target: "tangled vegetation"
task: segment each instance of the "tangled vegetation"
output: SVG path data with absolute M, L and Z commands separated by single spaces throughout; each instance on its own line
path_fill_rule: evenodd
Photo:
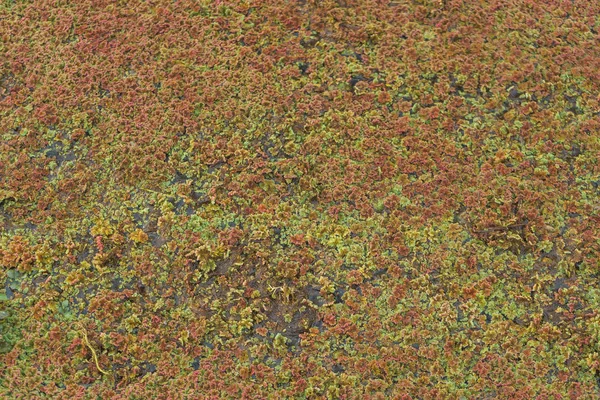
M 32 399 L 581 399 L 600 397 L 600 37 L 600 2 L 585 0 L 175 0 L 1 0 L 0 19 L 0 397 Z

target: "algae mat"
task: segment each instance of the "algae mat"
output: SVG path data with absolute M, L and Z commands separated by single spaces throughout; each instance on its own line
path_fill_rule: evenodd
M 12 399 L 563 399 L 600 397 L 600 164 L 600 2 L 587 0 L 209 1 L 2 0 L 0 14 L 0 397 Z

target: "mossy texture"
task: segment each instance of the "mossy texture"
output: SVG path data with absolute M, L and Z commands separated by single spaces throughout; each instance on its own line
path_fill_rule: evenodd
M 600 2 L 587 0 L 300 0 L 212 1 L 4 0 L 0 2 L 0 397 L 10 399 L 584 399 L 600 398 L 600 37 Z

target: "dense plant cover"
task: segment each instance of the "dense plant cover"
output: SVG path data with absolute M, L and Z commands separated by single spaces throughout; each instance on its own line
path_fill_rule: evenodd
M 574 399 L 600 397 L 600 165 L 600 2 L 586 0 L 200 1 L 2 0 L 0 10 L 0 398 L 129 399 L 379 399 L 504 398 Z

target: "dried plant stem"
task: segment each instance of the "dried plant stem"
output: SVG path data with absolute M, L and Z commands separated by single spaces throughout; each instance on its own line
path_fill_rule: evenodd
M 79 328 L 80 326 L 82 336 L 84 342 L 91 352 L 96 366 L 99 372 L 106 375 L 108 372 L 104 370 L 100 367 L 96 351 L 94 349 L 91 345 L 88 339 L 86 330 L 85 329 L 82 324 L 78 323 Z

